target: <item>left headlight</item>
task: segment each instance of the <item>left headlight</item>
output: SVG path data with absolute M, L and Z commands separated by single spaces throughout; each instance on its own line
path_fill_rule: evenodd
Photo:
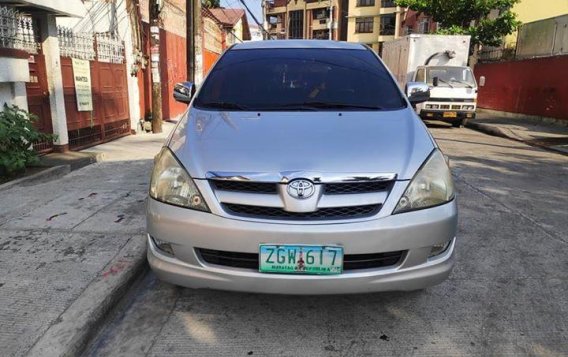
M 430 207 L 442 204 L 451 201 L 454 197 L 454 188 L 453 181 L 450 170 L 442 153 L 437 148 L 429 157 L 411 181 L 405 192 L 398 202 L 393 214 L 411 211 Z
M 189 175 L 168 148 L 164 147 L 156 157 L 150 185 L 150 196 L 155 199 L 165 203 L 202 211 L 209 212 L 209 209 L 198 189 Z

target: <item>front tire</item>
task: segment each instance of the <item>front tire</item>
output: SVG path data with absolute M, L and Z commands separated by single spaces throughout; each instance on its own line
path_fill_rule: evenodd
M 451 123 L 452 127 L 459 128 L 460 128 L 464 127 L 467 121 L 464 119 L 457 121 Z

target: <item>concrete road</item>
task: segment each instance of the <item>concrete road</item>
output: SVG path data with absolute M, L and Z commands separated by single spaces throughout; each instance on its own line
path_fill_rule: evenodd
M 144 201 L 147 195 L 153 156 L 159 151 L 166 136 L 166 132 L 159 134 L 144 134 L 126 137 L 91 149 L 104 152 L 109 162 L 100 162 L 70 173 L 63 177 L 31 185 L 17 185 L 0 192 L 0 356 L 22 356 L 55 342 L 69 348 L 78 328 L 89 321 L 88 313 L 106 302 L 102 298 L 92 299 L 93 289 L 107 299 L 119 278 L 135 266 L 135 254 L 143 255 L 145 246 L 144 235 Z M 79 322 L 65 320 L 66 314 L 78 310 L 85 313 Z M 73 333 L 57 335 L 61 340 L 52 338 L 51 332 L 70 325 Z M 39 355 L 55 355 L 52 349 Z M 164 128 L 172 129 L 171 123 Z
M 509 355 L 568 356 L 568 174 L 568 157 L 548 152 L 505 139 L 488 136 L 468 129 L 454 129 L 441 125 L 433 125 L 430 129 L 447 155 L 451 157 L 459 198 L 460 217 L 456 267 L 449 280 L 438 286 L 416 292 L 317 297 L 275 296 L 184 289 L 160 282 L 150 273 L 133 289 L 88 350 L 89 355 L 208 356 L 364 356 L 416 356 Z

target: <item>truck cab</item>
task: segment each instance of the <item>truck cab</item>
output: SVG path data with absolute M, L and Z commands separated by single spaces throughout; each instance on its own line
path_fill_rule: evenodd
M 431 95 L 429 100 L 416 106 L 416 111 L 422 119 L 433 119 L 446 121 L 457 127 L 464 125 L 467 120 L 475 117 L 477 93 L 478 88 L 472 71 L 470 67 L 462 66 L 418 66 L 414 74 L 413 82 L 418 82 L 427 83 L 430 87 L 430 91 Z
M 477 85 L 471 68 L 467 67 L 471 38 L 467 35 L 446 35 L 413 34 L 383 43 L 382 58 L 401 88 L 404 91 L 409 82 L 420 82 L 429 84 L 431 99 L 415 107 L 418 114 L 422 119 L 432 119 L 446 121 L 457 127 L 464 125 L 467 120 L 475 117 L 477 90 Z

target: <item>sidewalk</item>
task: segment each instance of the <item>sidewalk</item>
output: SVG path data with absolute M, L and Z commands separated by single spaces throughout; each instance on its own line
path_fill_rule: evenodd
M 82 168 L 59 178 L 29 186 L 14 186 L 0 192 L 0 305 L 0 344 L 4 356 L 38 355 L 42 356 L 74 355 L 78 353 L 96 326 L 134 279 L 145 269 L 145 224 L 144 209 L 153 157 L 174 125 L 165 123 L 163 134 L 141 134 L 126 137 L 86 150 L 103 154 L 103 161 Z
M 511 139 L 565 154 L 568 154 L 568 117 L 565 126 L 558 124 L 535 120 L 530 118 L 519 119 L 510 117 L 506 113 L 495 111 L 482 109 L 478 109 L 477 116 L 474 120 L 470 120 L 466 126 L 473 129 L 484 132 L 491 135 L 503 137 Z

